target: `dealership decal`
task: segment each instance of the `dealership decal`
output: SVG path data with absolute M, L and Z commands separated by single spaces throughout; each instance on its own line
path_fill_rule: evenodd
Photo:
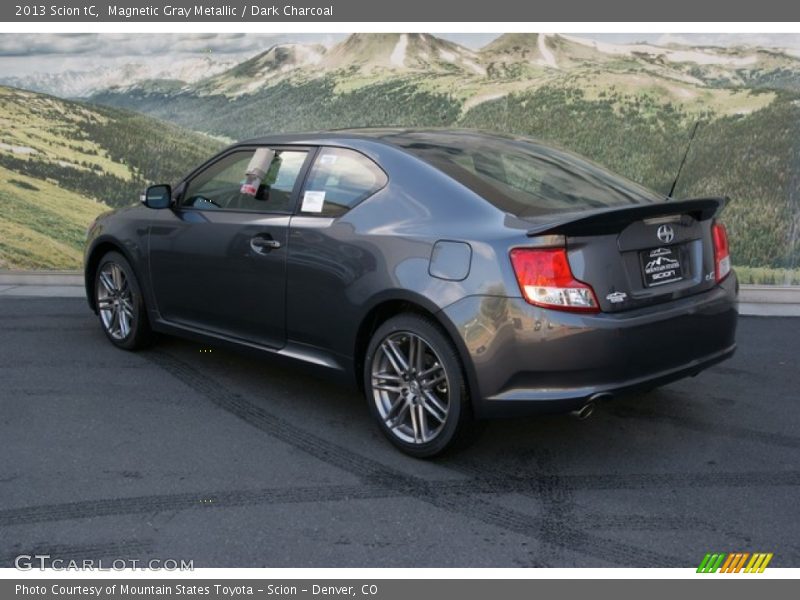
M 607 300 L 612 303 L 621 303 L 627 298 L 627 294 L 623 292 L 616 291 L 609 294 L 606 297 Z
M 648 255 L 648 260 L 644 267 L 645 274 L 652 283 L 650 285 L 656 285 L 661 282 L 666 283 L 678 280 L 682 278 L 679 273 L 680 265 L 679 261 L 674 256 L 672 250 L 662 247 L 650 251 Z
M 755 553 L 740 552 L 736 553 L 706 553 L 696 571 L 698 573 L 763 573 L 769 563 L 773 557 L 773 553 Z

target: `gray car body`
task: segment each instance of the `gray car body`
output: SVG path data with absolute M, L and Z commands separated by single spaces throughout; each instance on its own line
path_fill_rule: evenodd
M 719 284 L 699 279 L 712 267 L 702 252 L 694 256 L 696 281 L 671 292 L 668 299 L 649 300 L 647 290 L 632 290 L 606 266 L 619 262 L 620 250 L 651 232 L 638 221 L 611 242 L 585 243 L 593 239 L 592 218 L 603 220 L 606 210 L 525 220 L 503 212 L 430 164 L 376 134 L 330 133 L 266 137 L 236 144 L 190 174 L 184 182 L 226 153 L 238 148 L 260 146 L 342 147 L 356 150 L 376 162 L 388 176 L 388 185 L 338 218 L 173 208 L 157 210 L 138 205 L 101 216 L 89 231 L 85 257 L 87 293 L 93 311 L 94 271 L 102 254 L 114 248 L 128 257 L 143 290 L 152 327 L 157 331 L 291 357 L 326 368 L 360 384 L 364 351 L 377 323 L 405 309 L 424 313 L 441 325 L 456 346 L 465 370 L 475 416 L 486 417 L 573 410 L 592 398 L 653 386 L 696 373 L 734 353 L 738 286 L 734 273 Z M 579 314 L 539 308 L 524 301 L 509 257 L 510 248 L 552 244 L 554 234 L 565 239 L 576 278 L 591 282 L 590 270 L 604 266 L 605 283 L 593 282 L 603 313 Z M 282 245 L 265 255 L 253 252 L 249 239 L 266 231 Z M 677 229 L 700 244 L 710 244 L 709 229 L 693 221 Z M 607 293 L 625 288 L 638 305 L 623 310 L 605 300 Z M 680 202 L 642 208 L 644 216 L 679 210 Z M 559 227 L 576 221 L 585 223 L 588 231 L 577 236 Z M 725 202 L 696 203 L 688 208 L 715 213 Z M 171 307 L 175 296 L 198 304 L 191 310 Z M 302 182 L 293 190 L 297 208 Z

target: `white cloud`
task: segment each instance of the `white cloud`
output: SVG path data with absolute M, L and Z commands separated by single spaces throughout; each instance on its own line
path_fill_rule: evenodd
M 655 42 L 661 44 L 671 44 L 709 46 L 744 46 L 782 48 L 800 50 L 800 34 L 761 33 L 735 34 L 661 34 L 656 37 Z
M 206 55 L 211 55 L 220 60 L 242 60 L 265 50 L 273 44 L 290 41 L 332 44 L 345 34 L 246 34 L 242 33 L 198 34 L 110 34 L 3 34 L 0 38 L 0 76 L 18 76 L 33 73 L 56 73 L 60 71 L 84 71 L 127 63 L 150 63 L 167 64 L 172 61 Z
M 263 51 L 275 43 L 289 42 L 334 44 L 347 34 L 263 34 L 241 33 L 108 34 L 3 34 L 0 38 L 0 77 L 24 76 L 33 73 L 57 73 L 65 71 L 84 71 L 130 63 L 167 66 L 172 62 L 209 55 L 221 61 L 239 61 Z M 596 33 L 577 36 L 614 43 L 632 43 L 638 41 L 663 44 L 674 43 L 693 45 L 745 45 L 786 48 L 800 54 L 800 34 L 616 34 Z M 437 35 L 474 49 L 481 47 L 499 35 L 490 33 L 450 33 Z

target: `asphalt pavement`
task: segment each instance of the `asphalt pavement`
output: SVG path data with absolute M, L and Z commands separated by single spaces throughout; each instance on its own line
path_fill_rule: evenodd
M 195 567 L 607 567 L 696 566 L 707 552 L 774 552 L 771 566 L 800 567 L 800 319 L 747 317 L 740 319 L 738 354 L 731 360 L 698 376 L 646 394 L 603 403 L 586 422 L 560 416 L 492 422 L 470 449 L 430 462 L 403 457 L 380 436 L 359 393 L 301 367 L 170 338 L 139 354 L 113 349 L 83 299 L 4 297 L 0 299 L 0 566 L 12 566 L 16 555 L 42 553 L 67 560 L 163 559 L 192 560 Z

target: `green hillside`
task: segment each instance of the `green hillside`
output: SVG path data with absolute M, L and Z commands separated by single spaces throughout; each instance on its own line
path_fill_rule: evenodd
M 0 269 L 16 268 L 25 269 L 45 268 L 50 269 L 73 269 L 80 265 L 82 244 L 88 224 L 100 213 L 109 210 L 107 206 L 64 189 L 57 184 L 26 176 L 0 167 L 0 262 Z
M 329 49 L 319 45 L 279 44 L 230 69 L 191 84 L 175 80 L 143 80 L 122 88 L 106 88 L 92 96 L 93 105 L 65 102 L 44 95 L 5 101 L 3 95 L 23 93 L 6 89 L 0 96 L 0 117 L 12 111 L 14 118 L 1 120 L 0 166 L 39 181 L 57 181 L 60 188 L 115 207 L 130 203 L 147 180 L 171 180 L 220 145 L 210 137 L 186 134 L 186 129 L 235 140 L 271 133 L 367 126 L 470 127 L 531 136 L 571 149 L 664 194 L 668 191 L 695 122 L 701 123 L 675 196 L 727 195 L 733 199 L 724 216 L 731 235 L 734 262 L 752 281 L 790 282 L 800 266 L 800 59 L 781 51 L 755 48 L 640 44 L 616 45 L 551 34 L 504 34 L 477 52 L 426 34 L 353 34 Z M 15 122 L 27 123 L 21 130 L 10 125 Z
M 695 121 L 702 123 L 677 189 L 676 196 L 727 195 L 733 198 L 725 217 L 731 233 L 735 263 L 742 266 L 784 268 L 800 265 L 800 210 L 797 198 L 800 143 L 800 96 L 787 91 L 736 91 L 714 88 L 704 91 L 702 97 L 683 102 L 656 85 L 637 88 L 624 78 L 607 78 L 605 85 L 588 73 L 584 78 L 568 77 L 504 94 L 500 98 L 473 103 L 445 90 L 445 86 L 434 78 L 400 77 L 338 91 L 343 81 L 334 74 L 304 82 L 284 81 L 245 96 L 158 95 L 106 94 L 96 97 L 97 102 L 113 103 L 173 121 L 185 127 L 240 139 L 275 132 L 381 125 L 470 127 L 533 136 L 569 148 L 659 192 L 668 192 Z
M 139 192 L 151 181 L 173 181 L 222 145 L 218 142 L 203 135 L 185 131 L 176 126 L 124 110 L 68 101 L 41 94 L 0 86 L 0 256 L 0 268 L 76 268 L 80 265 L 81 251 L 86 228 L 96 215 L 113 207 L 129 205 L 138 200 Z
M 163 94 L 133 90 L 124 93 L 106 92 L 93 96 L 94 102 L 128 108 L 196 130 L 237 139 L 245 139 L 271 133 L 391 124 L 402 126 L 437 126 L 456 123 L 461 111 L 461 104 L 444 93 L 426 90 L 416 78 L 399 78 L 358 87 L 348 91 L 336 90 L 341 78 L 331 75 L 304 82 L 283 81 L 252 94 L 229 97 L 223 95 Z
M 610 94 L 604 99 L 586 100 L 583 90 L 542 88 L 534 92 L 513 95 L 477 106 L 466 114 L 460 123 L 470 127 L 498 129 L 511 133 L 534 135 L 572 149 L 664 194 L 669 191 L 694 124 L 698 119 L 701 124 L 675 192 L 675 197 L 694 197 L 708 195 L 728 195 L 733 200 L 724 213 L 732 242 L 736 265 L 781 267 L 796 267 L 800 253 L 800 237 L 796 222 L 800 217 L 797 204 L 798 182 L 800 175 L 800 106 L 792 96 L 783 94 L 767 106 L 749 114 L 718 117 L 694 114 L 674 103 L 661 103 L 646 96 Z

